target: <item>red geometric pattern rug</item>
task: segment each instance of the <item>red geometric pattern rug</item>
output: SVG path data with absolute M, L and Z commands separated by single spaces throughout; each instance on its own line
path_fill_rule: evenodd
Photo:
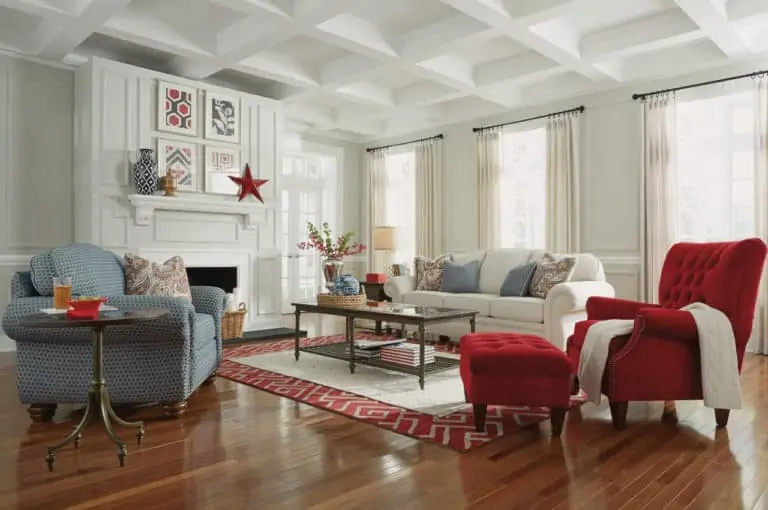
M 218 372 L 219 376 L 299 402 L 417 439 L 450 448 L 459 452 L 466 452 L 512 434 L 524 427 L 534 425 L 549 418 L 548 408 L 488 406 L 486 432 L 475 433 L 471 405 L 444 416 L 434 416 L 385 403 L 339 389 L 325 386 L 304 380 L 248 366 L 237 362 L 236 359 L 261 354 L 292 350 L 295 344 L 292 339 L 242 345 L 224 349 L 223 359 Z M 302 346 L 320 345 L 344 340 L 344 334 L 302 339 Z M 437 352 L 458 353 L 458 347 L 452 344 L 434 344 Z M 571 406 L 581 405 L 585 400 L 583 395 L 572 397 Z M 357 338 L 364 339 L 383 338 L 367 333 L 357 333 Z

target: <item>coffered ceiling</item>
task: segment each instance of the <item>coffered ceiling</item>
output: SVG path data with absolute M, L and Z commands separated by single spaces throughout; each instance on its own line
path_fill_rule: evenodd
M 194 79 L 206 80 L 285 101 L 288 127 L 356 140 L 388 136 L 647 80 L 720 66 L 768 53 L 768 0 L 0 0 L 0 47 L 7 52 L 72 65 L 82 64 L 90 55 L 102 56 Z

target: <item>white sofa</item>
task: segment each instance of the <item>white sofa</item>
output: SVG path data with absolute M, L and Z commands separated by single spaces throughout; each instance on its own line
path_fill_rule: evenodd
M 384 291 L 395 303 L 478 310 L 476 331 L 509 331 L 541 335 L 561 349 L 565 349 L 566 340 L 572 334 L 575 323 L 585 318 L 586 301 L 591 296 L 615 297 L 614 288 L 605 281 L 605 275 L 601 262 L 591 254 L 568 255 L 578 259 L 570 282 L 555 285 L 544 299 L 533 297 L 503 297 L 499 295 L 500 288 L 510 269 L 531 262 L 540 260 L 546 252 L 539 249 L 501 249 L 486 252 L 482 251 L 454 254 L 453 262 L 464 263 L 474 260 L 481 260 L 479 279 L 479 293 L 461 294 L 433 291 L 415 290 L 414 276 L 402 276 L 390 278 L 384 285 Z M 429 333 L 450 336 L 452 341 L 457 342 L 461 336 L 469 331 L 468 321 L 461 321 L 434 325 L 428 328 Z M 558 259 L 566 255 L 553 255 Z

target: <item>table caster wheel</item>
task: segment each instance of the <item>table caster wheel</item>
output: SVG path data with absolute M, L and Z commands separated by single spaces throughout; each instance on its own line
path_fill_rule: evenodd
M 125 458 L 127 455 L 127 448 L 124 446 L 119 449 L 118 454 L 119 463 L 120 467 L 124 467 L 125 462 Z
M 53 452 L 49 452 L 46 456 L 46 460 L 48 467 L 49 472 L 53 472 L 54 471 L 55 463 L 55 455 Z
M 144 429 L 145 428 L 141 427 L 137 430 L 136 434 L 137 444 L 142 446 L 145 433 Z

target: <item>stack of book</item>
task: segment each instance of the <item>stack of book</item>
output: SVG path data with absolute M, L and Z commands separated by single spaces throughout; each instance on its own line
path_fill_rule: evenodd
M 381 348 L 380 357 L 382 361 L 414 367 L 419 366 L 419 356 L 420 348 L 418 344 L 405 343 L 389 346 Z M 434 346 L 428 345 L 425 348 L 425 364 L 435 363 L 435 351 Z

